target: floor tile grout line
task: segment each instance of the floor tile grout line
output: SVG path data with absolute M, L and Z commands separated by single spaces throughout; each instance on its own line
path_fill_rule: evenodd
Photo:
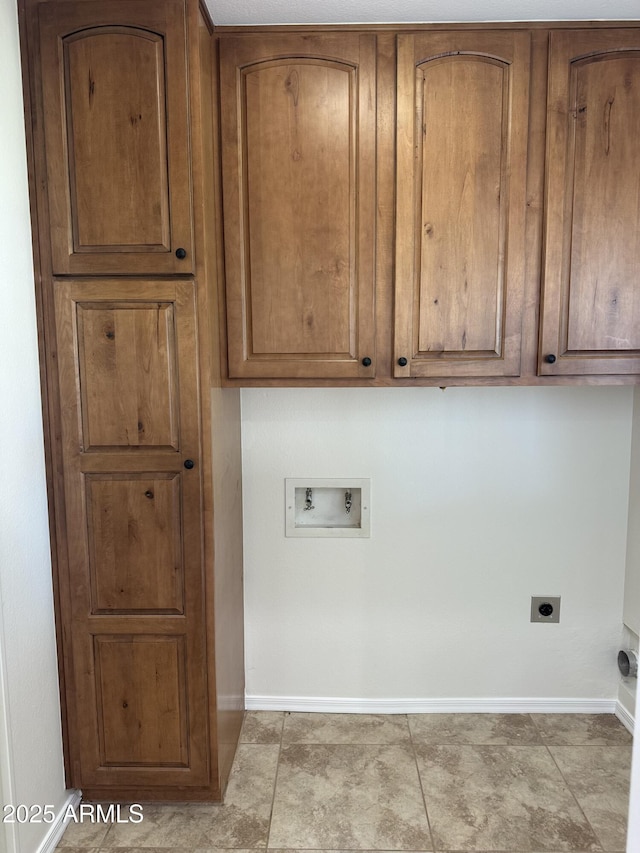
M 98 844 L 98 849 L 103 846 L 104 846 L 107 839 L 112 830 L 114 825 L 112 821 L 108 826 L 102 839 L 99 845 Z
M 576 795 L 561 769 L 553 754 L 549 745 L 545 744 L 545 747 L 554 765 L 557 769 L 563 781 L 575 802 L 580 812 L 583 816 L 587 824 L 593 833 L 594 836 L 601 848 L 601 850 L 606 852 L 606 848 L 602 842 L 599 835 L 596 831 L 590 820 L 589 820 Z
M 431 846 L 433 853 L 436 853 L 436 848 L 427 805 L 423 782 L 419 767 L 417 754 L 410 722 L 409 715 L 406 715 L 410 743 L 419 783 L 428 827 Z
M 272 797 L 265 847 L 264 849 L 268 851 L 270 841 L 276 794 L 277 786 L 283 744 L 284 730 L 287 711 L 282 713 L 282 721 L 280 729 L 280 738 L 278 746 L 278 756 L 276 766 L 276 771 L 274 779 Z

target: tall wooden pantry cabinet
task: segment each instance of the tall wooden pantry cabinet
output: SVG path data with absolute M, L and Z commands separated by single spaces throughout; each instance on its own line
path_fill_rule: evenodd
M 217 274 L 212 29 L 206 13 L 194 0 L 20 0 L 36 270 L 55 570 L 55 586 L 68 785 L 81 788 L 86 797 L 110 800 L 220 800 L 228 777 L 243 712 L 242 573 L 238 391 L 219 389 Z

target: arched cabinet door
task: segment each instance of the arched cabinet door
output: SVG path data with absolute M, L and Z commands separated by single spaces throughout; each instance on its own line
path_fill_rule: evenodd
M 178 0 L 127 3 L 125 2 L 44 3 L 39 7 L 41 43 L 42 83 L 47 158 L 46 162 L 53 273 L 190 273 L 193 267 L 184 4 Z
M 375 207 L 375 35 L 343 33 L 334 35 L 263 36 L 220 39 L 221 116 L 229 377 L 234 378 L 371 378 L 375 375 L 374 326 Z
M 640 374 L 640 31 L 632 29 L 552 32 L 550 42 L 549 87 L 547 125 L 546 229 L 540 347 L 538 372 L 543 375 Z
M 455 32 L 398 35 L 398 69 L 394 375 L 399 378 L 426 377 L 494 377 L 519 375 L 524 276 L 527 142 L 529 105 L 530 35 L 526 32 Z

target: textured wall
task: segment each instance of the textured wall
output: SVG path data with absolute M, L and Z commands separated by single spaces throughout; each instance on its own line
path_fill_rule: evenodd
M 0 0 L 0 52 L 3 70 L 0 76 L 0 137 L 3 151 L 0 160 L 0 214 L 2 286 L 3 303 L 0 318 L 0 575 L 0 652 L 3 678 L 0 682 L 6 725 L 0 733 L 0 755 L 3 802 L 61 806 L 64 796 L 60 723 L 49 548 L 33 280 L 16 9 L 14 0 Z M 46 824 L 23 824 L 17 827 L 20 853 L 33 853 L 48 828 Z
M 627 560 L 624 613 L 624 623 L 636 634 L 640 634 L 640 388 L 636 388 L 634 402 L 633 430 L 631 458 L 628 529 Z
M 620 639 L 624 583 L 632 388 L 469 388 L 401 389 L 283 389 L 242 391 L 247 651 L 247 693 L 256 696 L 391 698 L 514 697 L 616 698 L 618 677 L 614 658 Z M 290 539 L 284 537 L 284 478 L 303 477 L 371 477 L 371 538 L 367 540 Z M 562 595 L 562 618 L 559 627 L 529 623 L 530 595 Z
M 634 394 L 633 419 L 630 472 L 626 568 L 623 617 L 625 625 L 620 646 L 637 650 L 639 646 L 640 622 L 640 388 L 636 388 Z M 620 679 L 618 699 L 622 706 L 631 717 L 635 717 L 638 678 Z

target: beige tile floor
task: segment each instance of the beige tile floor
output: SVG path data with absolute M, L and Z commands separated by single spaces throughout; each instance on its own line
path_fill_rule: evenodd
M 615 717 L 607 715 L 351 715 L 249 712 L 246 718 L 224 805 L 145 805 L 142 823 L 70 824 L 59 845 L 60 853 L 204 853 L 266 849 L 270 851 L 428 851 L 500 853 L 620 853 L 624 851 L 632 737 Z

